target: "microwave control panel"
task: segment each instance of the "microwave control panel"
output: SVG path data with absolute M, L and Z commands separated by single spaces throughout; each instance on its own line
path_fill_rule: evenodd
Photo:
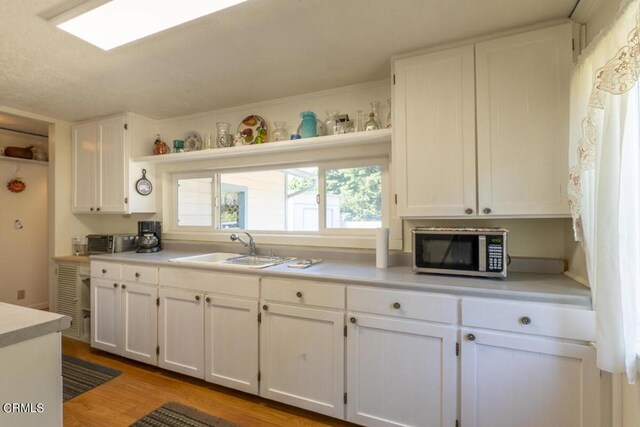
M 487 271 L 492 272 L 499 272 L 503 271 L 504 251 L 504 242 L 502 236 L 487 236 Z

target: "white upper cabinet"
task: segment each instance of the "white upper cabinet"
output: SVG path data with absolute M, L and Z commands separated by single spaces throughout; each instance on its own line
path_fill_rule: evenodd
M 572 23 L 562 25 L 476 44 L 476 61 L 478 156 L 479 215 L 547 215 L 552 216 L 568 214 L 566 183 L 568 179 L 567 160 L 569 109 L 569 80 L 573 57 L 572 46 Z
M 573 24 L 569 23 L 461 47 L 394 61 L 394 164 L 397 205 L 396 214 L 400 217 L 456 217 L 498 215 L 503 216 L 563 216 L 568 214 L 566 189 L 569 97 L 569 79 L 573 56 L 572 47 Z
M 153 164 L 132 162 L 131 158 L 146 154 L 151 150 L 156 129 L 154 121 L 129 113 L 129 114 L 81 123 L 73 127 L 73 192 L 72 211 L 76 213 L 133 213 L 156 212 L 156 196 L 155 191 L 145 197 L 136 192 L 135 184 L 142 176 L 142 169 L 146 170 L 148 179 L 155 183 L 155 168 Z
M 474 214 L 476 205 L 476 177 L 474 52 L 473 45 L 400 60 L 394 63 L 395 84 L 394 97 L 394 128 L 395 162 L 397 193 L 397 215 L 402 216 L 463 216 L 468 208 Z

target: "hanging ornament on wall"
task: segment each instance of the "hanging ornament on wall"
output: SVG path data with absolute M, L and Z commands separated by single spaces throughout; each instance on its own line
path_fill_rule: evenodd
M 26 184 L 20 179 L 22 178 L 14 178 L 14 179 L 8 182 L 7 187 L 10 191 L 14 193 L 18 193 L 23 192 L 26 188 Z
M 26 185 L 22 180 L 22 178 L 17 177 L 18 165 L 14 165 L 14 178 L 10 181 L 7 184 L 7 186 L 8 190 L 14 193 L 18 193 L 22 192 L 26 189 Z

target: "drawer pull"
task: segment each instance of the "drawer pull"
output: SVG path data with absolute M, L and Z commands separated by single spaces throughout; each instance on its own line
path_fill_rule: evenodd
M 122 286 L 122 289 L 126 289 L 126 285 L 124 283 Z
M 135 275 L 136 278 L 139 278 L 140 277 L 140 273 L 136 272 Z
M 397 302 L 396 301 L 393 305 L 393 308 L 397 310 L 401 308 L 401 304 Z
M 196 301 L 200 301 L 200 296 L 198 295 L 196 295 L 195 298 Z
M 268 311 L 268 307 L 266 304 L 262 306 L 263 310 Z
M 107 273 L 107 270 L 106 269 L 102 269 L 102 273 L 105 274 Z
M 208 303 L 212 302 L 211 301 L 211 298 L 210 297 L 206 297 L 205 301 Z
M 116 288 L 118 287 L 118 284 L 117 283 L 113 283 L 113 287 Z
M 475 335 L 471 334 L 467 334 L 466 337 L 467 340 L 470 341 L 475 341 L 476 338 Z
M 524 316 L 520 318 L 520 322 L 525 325 L 527 325 L 531 324 L 531 318 L 527 316 Z
M 302 298 L 303 295 L 302 292 L 298 291 L 296 294 L 296 295 L 298 298 Z
M 468 207 L 465 211 L 466 214 L 469 215 L 473 214 L 473 209 L 469 208 Z
M 483 211 L 483 213 L 488 215 L 489 214 L 493 211 L 489 208 L 484 208 Z

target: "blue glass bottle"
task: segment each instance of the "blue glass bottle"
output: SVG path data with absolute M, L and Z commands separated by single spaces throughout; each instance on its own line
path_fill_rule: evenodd
M 301 113 L 302 121 L 300 127 L 300 134 L 302 138 L 317 137 L 317 125 L 316 114 L 311 111 L 305 111 Z

